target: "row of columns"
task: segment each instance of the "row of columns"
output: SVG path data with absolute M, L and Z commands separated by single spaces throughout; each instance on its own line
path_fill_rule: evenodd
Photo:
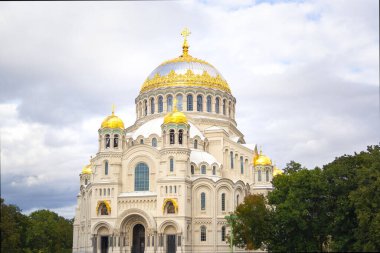
M 230 100 L 220 99 L 219 102 L 219 113 L 216 112 L 216 98 L 211 95 L 211 112 L 208 113 L 215 113 L 229 117 L 235 120 L 235 108 L 234 103 Z M 145 116 L 152 115 L 151 104 L 151 98 L 138 102 L 136 106 L 136 110 L 137 118 L 140 118 Z M 207 97 L 202 96 L 202 112 L 207 112 Z M 163 113 L 169 112 L 167 101 L 167 97 L 163 97 Z M 187 111 L 187 96 L 183 96 L 182 101 L 182 111 Z M 158 114 L 158 97 L 154 99 L 154 110 L 153 114 Z M 197 97 L 193 95 L 193 112 L 197 112 Z M 225 105 L 225 113 L 223 113 L 223 101 L 225 100 L 226 104 Z M 173 104 L 172 107 L 173 109 Z

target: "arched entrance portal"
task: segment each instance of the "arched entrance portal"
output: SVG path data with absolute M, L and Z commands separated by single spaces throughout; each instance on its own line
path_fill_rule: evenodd
M 140 224 L 136 224 L 133 228 L 133 232 L 132 249 L 132 253 L 144 253 L 145 245 L 145 230 L 144 226 Z

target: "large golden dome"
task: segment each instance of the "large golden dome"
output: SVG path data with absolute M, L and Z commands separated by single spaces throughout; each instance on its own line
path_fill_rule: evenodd
M 178 86 L 191 86 L 211 88 L 220 90 L 231 93 L 231 91 L 228 84 L 216 68 L 209 63 L 205 61 L 195 58 L 188 54 L 188 48 L 189 48 L 186 37 L 191 33 L 187 30 L 183 30 L 182 34 L 185 38 L 183 45 L 183 54 L 176 58 L 164 62 L 154 69 L 143 84 L 140 93 L 159 88 Z
M 255 156 L 253 163 L 254 161 L 254 166 L 260 165 L 263 166 L 272 165 L 272 162 L 270 158 L 262 153 L 262 151 L 260 151 L 260 153 L 256 158 Z
M 101 128 L 117 128 L 124 129 L 124 124 L 122 120 L 114 114 L 114 108 L 112 111 L 112 114 L 104 119 L 101 125 Z

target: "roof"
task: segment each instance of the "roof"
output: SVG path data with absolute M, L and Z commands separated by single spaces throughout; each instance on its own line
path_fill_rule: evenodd
M 192 162 L 193 162 L 198 165 L 203 162 L 205 162 L 210 165 L 214 163 L 217 163 L 220 167 L 221 163 L 218 162 L 214 156 L 207 152 L 201 150 L 191 149 L 190 160 Z

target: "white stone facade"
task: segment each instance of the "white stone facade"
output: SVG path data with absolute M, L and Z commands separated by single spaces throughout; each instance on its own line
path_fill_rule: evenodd
M 99 150 L 91 160 L 91 173 L 81 172 L 80 177 L 80 191 L 77 197 L 77 205 L 74 226 L 73 252 L 103 253 L 120 252 L 148 253 L 201 252 L 229 252 L 230 250 L 225 237 L 230 229 L 224 217 L 234 210 L 238 204 L 243 202 L 245 196 L 250 193 L 266 193 L 273 188 L 271 184 L 273 172 L 273 165 L 253 165 L 254 149 L 245 143 L 243 134 L 238 130 L 235 120 L 235 108 L 236 100 L 230 93 L 204 86 L 192 87 L 180 85 L 158 88 L 139 94 L 136 100 L 136 123 L 126 129 L 107 127 L 99 129 Z M 186 116 L 189 123 L 172 123 L 164 124 L 164 117 L 172 107 L 166 103 L 170 96 L 179 100 L 179 105 Z M 202 95 L 202 107 L 197 109 L 197 98 Z M 190 94 L 193 98 L 192 109 L 189 104 Z M 109 135 L 109 144 L 106 148 L 106 139 Z M 170 130 L 174 130 L 174 135 L 170 138 Z M 182 143 L 178 140 L 182 130 Z M 219 108 L 215 107 L 219 98 Z M 235 248 L 235 252 L 244 250 Z M 162 106 L 158 103 L 162 99 Z

